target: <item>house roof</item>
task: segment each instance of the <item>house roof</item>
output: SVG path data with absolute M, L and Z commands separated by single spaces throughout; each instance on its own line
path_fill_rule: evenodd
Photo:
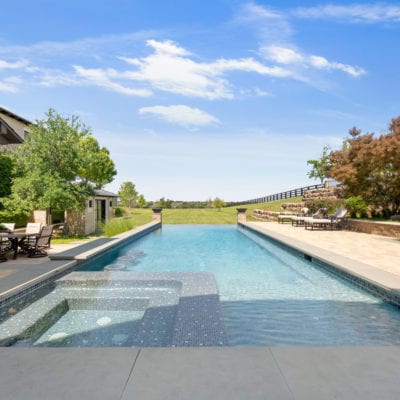
M 0 116 L 0 144 L 16 144 L 23 143 L 23 140 L 7 122 Z
M 25 128 L 23 127 L 31 125 L 31 122 L 20 116 L 0 106 L 0 144 L 6 145 L 11 144 L 16 144 L 23 143 L 24 139 L 22 130 Z
M 109 197 L 118 197 L 118 194 L 104 190 L 95 190 L 95 194 L 96 196 Z
M 27 125 L 31 125 L 32 123 L 32 122 L 10 111 L 2 107 L 0 107 L 0 113 L 4 114 L 14 119 Z

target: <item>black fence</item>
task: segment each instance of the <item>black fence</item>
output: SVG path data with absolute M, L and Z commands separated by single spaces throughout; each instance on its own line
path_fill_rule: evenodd
M 225 206 L 232 206 L 250 204 L 264 203 L 273 201 L 280 200 L 288 199 L 296 197 L 303 196 L 306 191 L 309 190 L 324 188 L 325 184 L 317 184 L 314 185 L 303 187 L 267 196 L 254 199 L 237 202 L 227 202 Z

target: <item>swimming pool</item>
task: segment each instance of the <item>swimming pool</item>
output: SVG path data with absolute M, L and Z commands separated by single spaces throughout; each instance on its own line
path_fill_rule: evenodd
M 399 345 L 400 312 L 398 308 L 336 276 L 299 256 L 287 251 L 274 243 L 233 225 L 164 225 L 162 228 L 86 264 L 81 269 L 85 271 L 118 270 L 151 272 L 174 271 L 204 271 L 213 273 L 216 278 L 229 345 L 235 346 L 246 345 L 274 346 L 285 345 L 324 346 L 359 345 Z

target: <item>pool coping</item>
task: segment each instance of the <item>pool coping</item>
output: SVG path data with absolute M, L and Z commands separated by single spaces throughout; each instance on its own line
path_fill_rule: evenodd
M 54 254 L 48 256 L 52 260 L 76 260 L 83 261 L 88 260 L 100 254 L 129 240 L 133 238 L 138 238 L 152 231 L 162 227 L 162 223 L 158 221 L 154 221 L 133 229 L 114 236 L 107 241 L 93 248 L 83 252 L 80 252 L 79 248 L 80 246 L 64 252 Z M 95 244 L 96 241 L 90 243 Z
M 307 260 L 317 260 L 326 267 L 331 268 L 332 272 L 337 273 L 352 282 L 396 305 L 400 307 L 400 277 L 362 262 L 354 260 L 338 254 L 303 242 L 289 237 L 268 229 L 266 227 L 257 225 L 257 222 L 238 222 L 238 226 L 248 229 L 302 254 Z

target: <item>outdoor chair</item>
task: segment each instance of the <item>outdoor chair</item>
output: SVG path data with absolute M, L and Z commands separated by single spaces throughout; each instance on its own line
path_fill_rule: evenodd
M 40 233 L 41 231 L 41 223 L 27 223 L 25 230 L 25 233 L 28 235 L 35 235 Z
M 2 234 L 0 238 L 0 262 L 6 261 L 7 259 L 5 255 L 6 253 L 12 249 L 12 244 L 10 240 L 7 236 L 7 234 L 9 234 L 13 232 L 14 231 L 15 223 L 0 223 L 0 230 Z
M 329 229 L 333 230 L 334 228 L 339 229 L 343 226 L 344 218 L 347 213 L 347 210 L 341 208 L 336 211 L 334 215 L 323 218 L 310 218 L 305 221 L 305 229 L 310 228 L 314 231 L 314 228 Z
M 51 247 L 50 246 L 51 239 L 52 237 L 54 225 L 48 225 L 43 227 L 39 235 L 35 237 L 35 241 L 25 241 L 21 243 L 22 250 L 28 253 L 28 257 L 42 257 L 47 255 L 47 252 L 43 249 Z
M 2 226 L 6 228 L 8 233 L 12 233 L 14 231 L 15 227 L 15 223 L 1 223 Z
M 42 224 L 40 223 L 36 223 L 28 222 L 25 229 L 26 238 L 23 240 L 24 244 L 28 244 L 29 243 L 33 245 L 35 243 L 37 235 L 40 234 L 42 228 Z
M 11 244 L 7 237 L 0 236 L 0 262 L 2 262 L 7 261 L 6 254 L 11 248 L 10 246 Z
M 310 216 L 308 216 L 308 211 L 310 210 L 306 207 L 305 207 L 301 209 L 301 214 L 298 215 L 292 218 L 292 226 L 304 226 L 306 222 L 313 218 L 322 218 L 326 216 L 327 210 L 326 208 L 322 208 L 318 209 L 316 213 L 315 213 Z

